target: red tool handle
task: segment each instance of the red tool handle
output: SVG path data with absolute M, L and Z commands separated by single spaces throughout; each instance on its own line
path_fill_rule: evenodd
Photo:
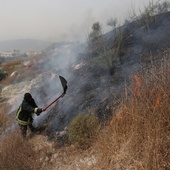
M 57 98 L 44 108 L 43 107 L 43 111 L 44 111 L 48 108 L 60 98 L 64 95 L 63 94 L 61 95 Z

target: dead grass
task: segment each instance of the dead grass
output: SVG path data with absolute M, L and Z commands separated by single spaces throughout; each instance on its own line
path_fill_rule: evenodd
M 133 76 L 134 82 L 133 86 L 133 90 L 129 90 L 130 96 L 122 106 L 115 116 L 112 119 L 109 126 L 105 128 L 99 136 L 98 140 L 94 148 L 100 156 L 97 166 L 102 168 L 100 169 L 115 170 L 119 169 L 126 170 L 132 169 L 145 170 L 165 170 L 170 168 L 169 159 L 170 154 L 169 150 L 170 146 L 169 140 L 170 120 L 169 112 L 170 114 L 170 69 L 166 63 L 164 63 L 164 67 L 159 69 L 154 67 L 150 70 L 145 70 L 145 73 L 138 74 Z M 169 63 L 168 61 L 165 62 Z
M 87 170 L 155 170 L 166 170 L 170 169 L 170 142 L 169 144 L 170 118 L 169 114 L 170 112 L 170 70 L 169 59 L 163 61 L 163 63 L 157 68 L 153 65 L 151 69 L 144 69 L 142 72 L 132 76 L 133 84 L 129 89 L 126 89 L 126 93 L 119 103 L 123 103 L 116 112 L 115 116 L 113 116 L 109 124 L 104 127 L 99 134 L 95 142 L 92 146 L 86 150 L 79 150 L 72 145 L 58 150 L 59 154 L 56 158 L 51 169 L 60 169 L 64 170 L 68 169 L 72 170 L 76 169 Z M 115 105 L 113 102 L 112 111 L 115 113 Z
M 170 69 L 169 60 L 165 60 L 162 67 L 157 67 L 153 66 L 152 69 L 146 69 L 142 72 L 132 76 L 133 82 L 133 86 L 125 91 L 129 92 L 121 100 L 125 102 L 117 102 L 119 103 L 123 103 L 112 118 L 109 124 L 104 127 L 99 134 L 95 142 L 89 149 L 82 151 L 73 146 L 65 147 L 58 150 L 60 154 L 57 157 L 52 168 L 50 169 L 60 169 L 64 170 L 68 169 L 73 170 L 77 168 L 84 170 L 156 170 L 166 170 L 170 169 L 170 142 L 169 144 L 170 118 L 169 114 L 170 112 Z M 112 105 L 112 111 L 115 112 L 115 104 Z
M 25 140 L 18 135 L 17 132 L 13 132 L 7 136 L 5 140 L 1 143 L 0 150 L 0 158 L 1 162 L 0 165 L 0 169 L 4 170 L 8 169 L 9 170 L 30 170 L 39 169 L 39 163 L 37 159 L 38 158 L 38 154 L 37 156 L 34 150 L 33 152 L 32 145 L 28 142 L 30 141 Z
M 133 82 L 133 87 L 125 90 L 129 93 L 120 100 L 124 101 L 120 108 L 110 122 L 108 126 L 104 127 L 92 147 L 87 150 L 83 151 L 78 150 L 72 146 L 58 149 L 58 154 L 53 162 L 55 165 L 51 169 L 70 169 L 76 169 L 78 164 L 83 162 L 83 166 L 78 166 L 79 169 L 108 170 L 166 170 L 170 169 L 170 142 L 169 144 L 170 118 L 169 114 L 170 112 L 170 69 L 169 60 L 164 60 L 157 69 L 154 65 L 151 69 L 144 69 L 142 72 L 132 76 Z M 40 169 L 40 155 L 38 155 L 30 141 L 24 140 L 15 133 L 12 133 L 7 136 L 0 145 L 0 169 L 6 169 L 29 170 Z M 85 158 L 91 159 L 94 155 L 96 159 L 92 165 L 87 166 L 88 162 Z M 4 126 L 3 124 L 7 119 L 0 114 L 0 125 Z M 44 153 L 44 159 L 48 152 L 42 147 L 39 152 Z M 114 105 L 112 106 L 113 113 L 115 111 Z M 41 142 L 39 145 L 42 146 Z
M 11 78 L 11 74 L 15 71 L 17 71 L 18 74 L 20 73 L 19 72 L 23 73 L 24 73 L 24 69 L 23 69 L 24 67 L 22 63 L 23 63 L 24 59 L 16 59 L 16 60 L 5 62 L 7 63 L 4 63 L 1 65 L 3 69 L 7 72 L 8 76 L 8 77 L 1 81 L 2 86 L 3 85 L 5 85 L 14 84 L 12 83 L 16 81 L 14 80 L 18 77 L 16 76 L 12 76 Z M 18 69 L 19 70 L 21 71 L 18 72 Z
M 7 72 L 8 76 L 7 78 L 1 81 L 2 86 L 3 85 L 7 85 L 21 82 L 22 81 L 28 79 L 33 79 L 31 78 L 36 77 L 37 73 L 38 74 L 42 72 L 37 68 L 32 69 L 32 68 L 29 69 L 25 66 L 23 64 L 24 61 L 32 61 L 36 58 L 34 57 L 29 57 L 25 58 L 21 59 L 21 58 L 6 62 L 1 65 L 2 68 Z M 12 76 L 10 75 L 14 72 L 16 72 L 16 74 Z
M 2 103 L 0 103 L 0 135 L 6 127 L 9 121 L 9 117 L 6 113 L 6 105 Z

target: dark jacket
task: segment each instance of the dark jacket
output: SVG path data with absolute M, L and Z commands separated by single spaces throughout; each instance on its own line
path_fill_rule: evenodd
M 33 119 L 32 118 L 32 114 L 34 113 L 38 115 L 42 112 L 42 109 L 38 108 L 36 104 L 33 106 L 32 106 L 24 99 L 22 103 L 19 107 L 17 112 L 16 119 L 17 120 L 19 124 L 23 125 L 27 125 L 31 124 Z

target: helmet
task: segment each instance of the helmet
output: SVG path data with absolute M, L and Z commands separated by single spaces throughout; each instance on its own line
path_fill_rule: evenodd
M 28 103 L 33 107 L 37 107 L 37 106 L 33 98 L 32 99 L 32 95 L 29 93 L 25 93 L 24 96 L 24 100 Z
M 24 96 L 25 101 L 26 100 L 30 100 L 32 97 L 30 93 L 25 93 Z

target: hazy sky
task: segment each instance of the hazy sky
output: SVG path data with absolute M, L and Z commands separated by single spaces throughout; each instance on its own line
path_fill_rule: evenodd
M 106 27 L 107 20 L 112 17 L 116 17 L 121 21 L 129 17 L 129 12 L 132 8 L 132 6 L 137 10 L 150 2 L 150 0 L 0 0 L 0 40 L 21 39 L 38 39 L 47 41 L 51 41 L 70 40 L 73 38 L 80 39 L 86 39 L 88 34 L 91 30 L 91 27 L 94 22 L 100 22 L 104 31 L 110 27 Z M 152 0 L 156 2 L 158 0 Z

